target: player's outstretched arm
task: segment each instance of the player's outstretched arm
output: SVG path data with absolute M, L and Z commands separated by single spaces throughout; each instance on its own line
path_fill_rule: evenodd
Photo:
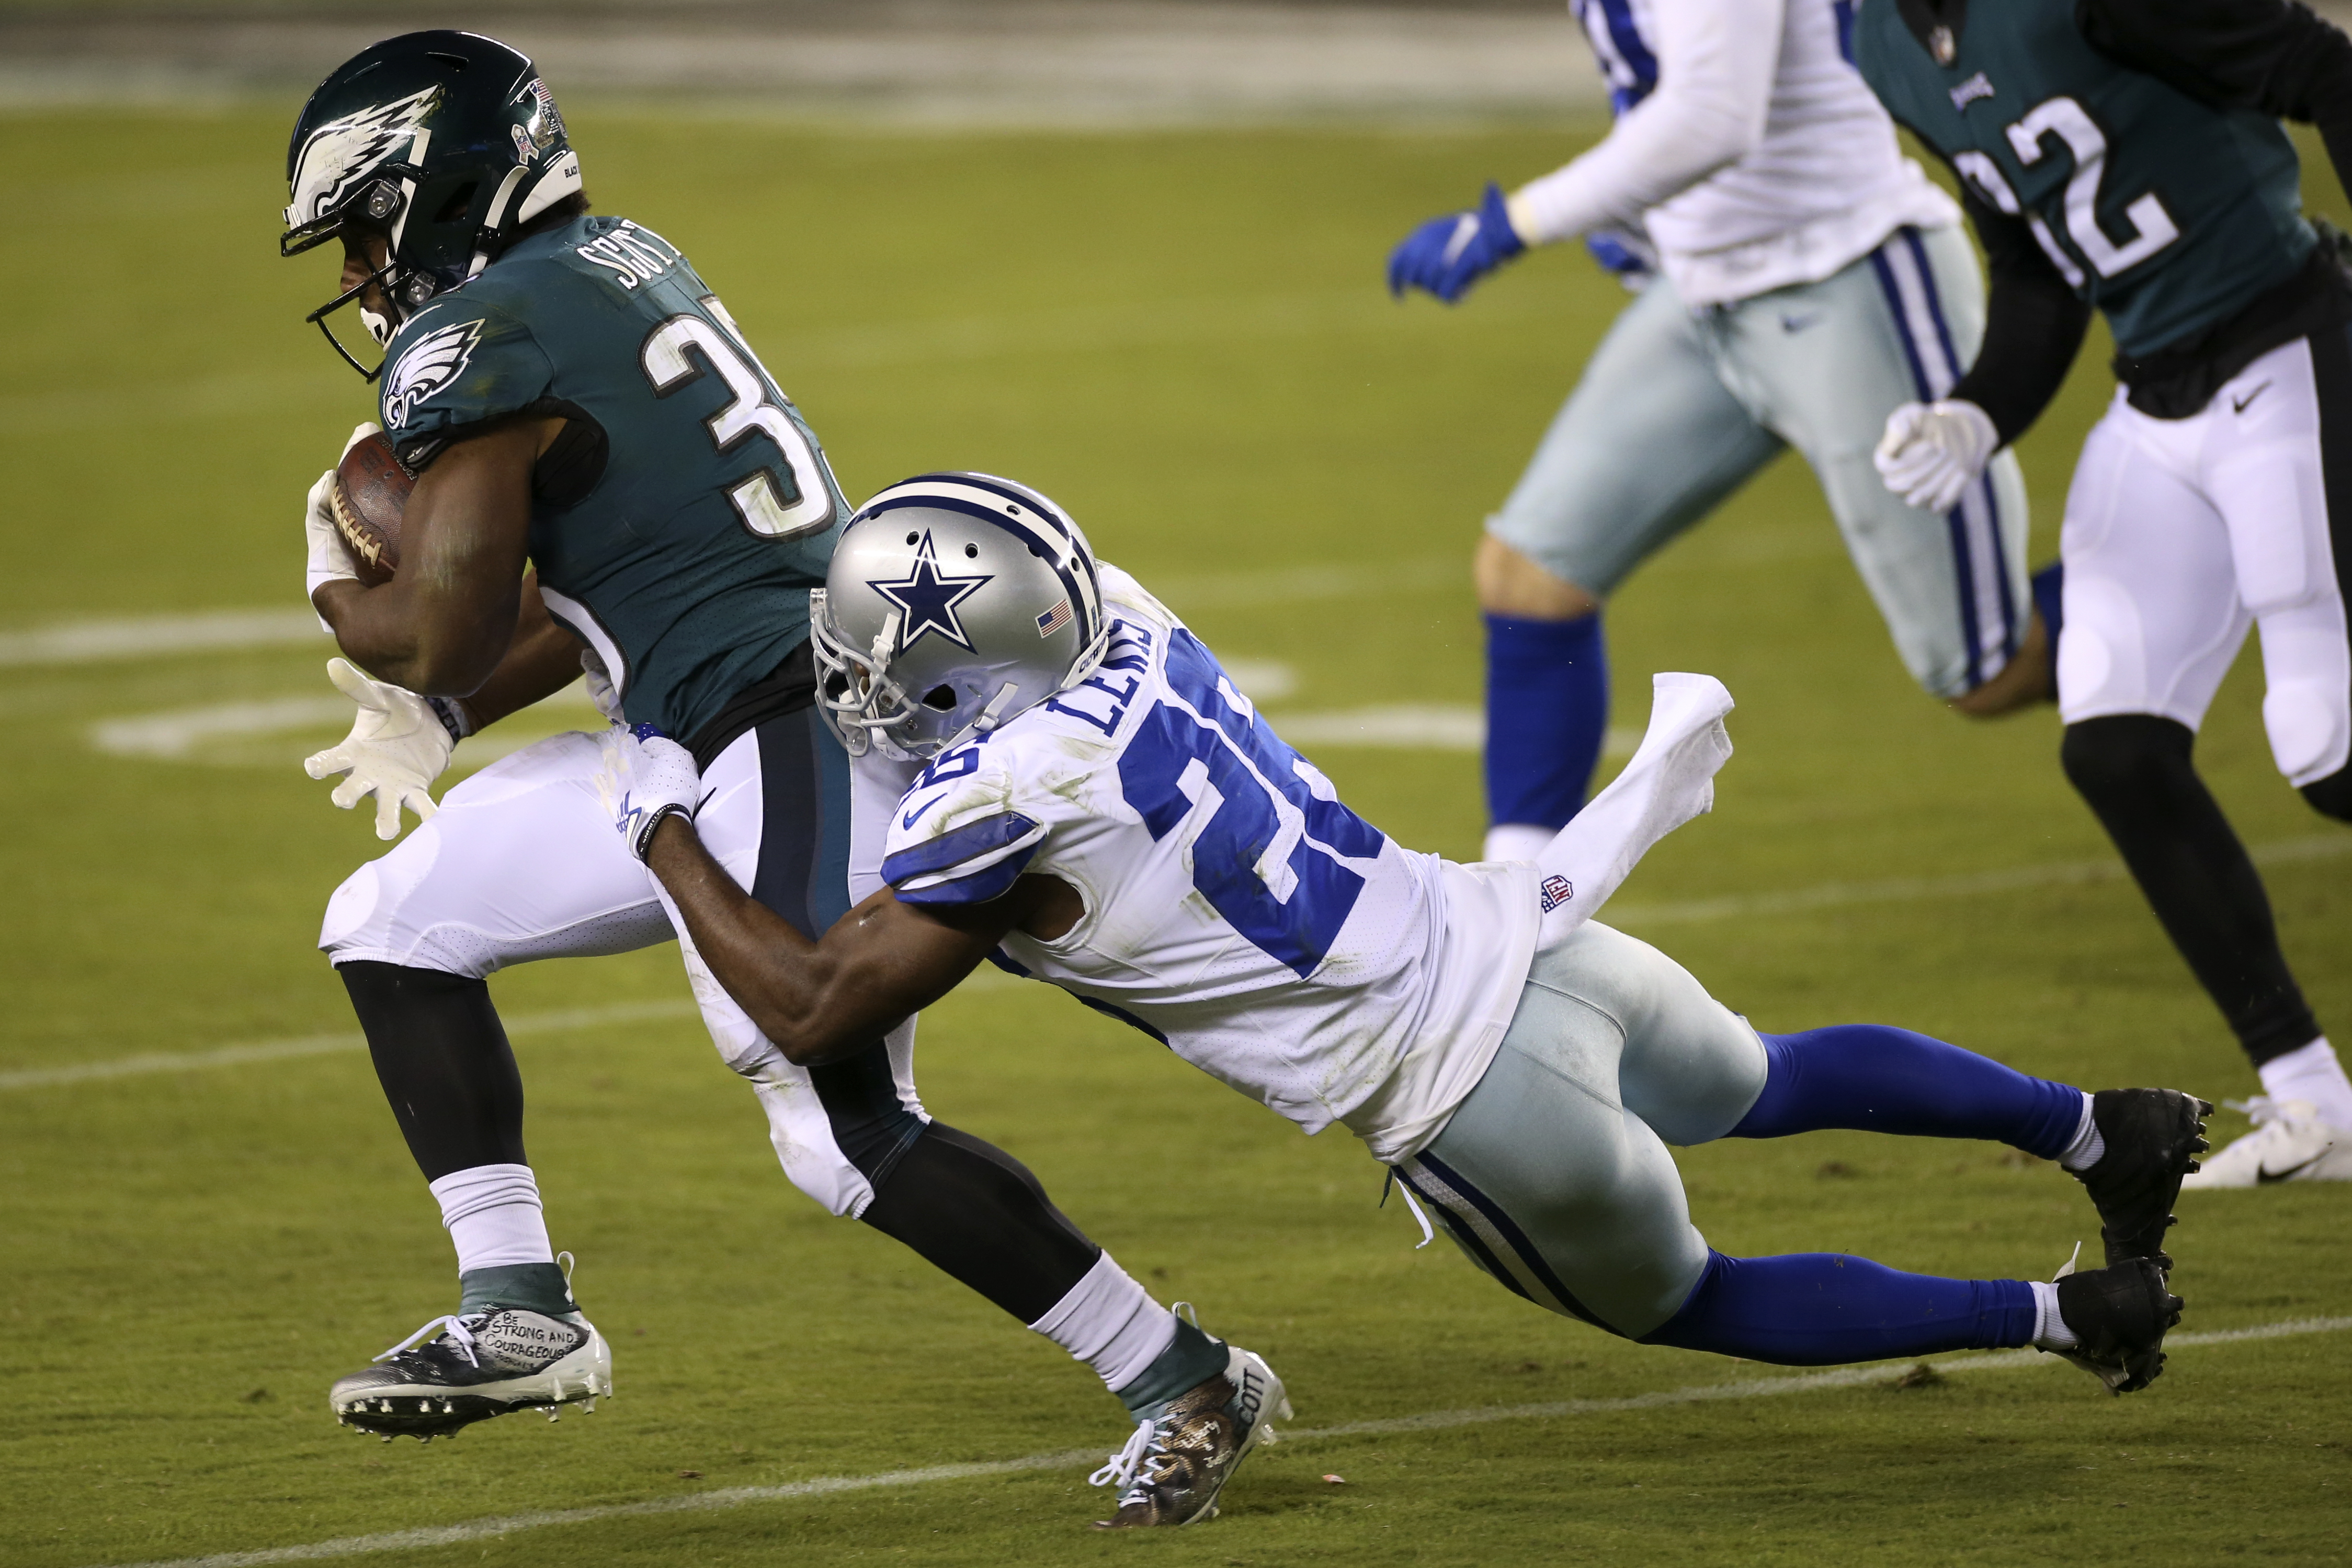
M 702 962 L 790 1061 L 810 1067 L 854 1056 L 967 976 L 1010 930 L 1046 920 L 1065 931 L 1076 917 L 1053 918 L 1058 902 L 1076 896 L 1050 877 L 1023 877 L 1006 895 L 983 904 L 933 910 L 900 903 L 887 887 L 867 899 L 814 942 L 751 896 L 709 853 L 692 826 L 703 794 L 692 756 L 682 747 L 643 726 L 608 731 L 596 786 L 620 833 L 669 893 Z
M 646 861 L 681 911 L 700 958 L 772 1042 L 795 1065 L 815 1066 L 857 1055 L 903 1020 L 944 995 L 982 963 L 1031 902 L 1021 885 L 990 904 L 936 911 L 899 902 L 888 888 L 866 900 L 814 943 L 745 891 L 709 854 L 685 816 L 671 813 L 655 827 Z
M 564 424 L 552 418 L 509 424 L 447 447 L 418 479 L 404 513 L 403 566 L 392 582 L 372 589 L 347 578 L 325 582 L 314 592 L 313 604 L 333 629 L 343 652 L 379 679 L 426 696 L 467 697 L 482 687 L 506 656 L 518 626 L 528 545 L 532 465 Z

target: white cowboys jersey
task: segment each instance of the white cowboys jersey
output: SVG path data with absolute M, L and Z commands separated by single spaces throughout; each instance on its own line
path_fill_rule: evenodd
M 1747 156 L 1647 211 L 1643 222 L 1678 295 L 1690 306 L 1732 302 L 1772 289 L 1822 279 L 1873 249 L 1899 226 L 1942 227 L 1959 222 L 1958 209 L 1899 151 L 1892 121 L 1851 63 L 1849 51 L 1855 0 L 1785 0 L 1777 62 L 1760 142 Z M 1614 110 L 1621 115 L 1646 99 L 1659 81 L 1656 11 L 1678 5 L 1723 9 L 1719 22 L 1739 34 L 1769 22 L 1773 6 L 1731 0 L 1571 0 L 1608 80 Z
M 937 757 L 907 788 L 888 826 L 882 876 L 907 903 L 982 902 L 1003 894 L 1022 873 L 1053 874 L 1081 893 L 1086 913 L 1066 936 L 1047 942 L 1013 931 L 998 961 L 1139 1028 L 1201 1068 L 1315 1132 L 1339 1121 L 1391 1163 L 1419 1151 L 1485 1072 L 1517 1008 L 1534 952 L 1539 915 L 1535 868 L 1523 863 L 1462 866 L 1403 849 L 1342 805 L 1326 777 L 1278 739 L 1198 639 L 1122 571 L 1102 567 L 1110 642 L 1099 671 L 983 738 Z M 878 776 L 898 765 L 869 757 L 859 764 Z

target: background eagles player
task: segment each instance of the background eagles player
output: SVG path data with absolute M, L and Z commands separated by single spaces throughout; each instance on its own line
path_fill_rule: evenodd
M 1716 506 L 1788 444 L 1806 458 L 1909 673 L 1927 690 L 1969 713 L 1995 714 L 2047 694 L 2047 666 L 2023 572 L 2028 519 L 2021 474 L 2009 457 L 1917 509 L 1889 496 L 1871 468 L 1870 450 L 1893 408 L 1948 395 L 1977 353 L 1983 289 L 1953 204 L 1898 153 L 1892 126 L 1844 57 L 1847 0 L 1574 0 L 1609 82 L 1618 122 L 1599 147 L 1507 196 L 1492 184 L 1477 210 L 1430 221 L 1397 247 L 1389 265 L 1391 289 L 1423 288 L 1448 302 L 1527 246 L 1581 237 L 1641 294 L 1619 317 L 1479 545 L 1474 569 L 1487 626 L 1488 857 L 1529 855 L 1580 807 L 1604 741 L 1609 697 L 1601 604 L 1641 562 Z
M 813 936 L 847 908 L 853 805 L 846 757 L 813 713 L 806 608 L 846 509 L 812 436 L 689 264 L 660 237 L 619 218 L 585 216 L 577 158 L 531 62 L 491 39 L 434 31 L 374 45 L 327 79 L 300 115 L 289 152 L 289 253 L 340 238 L 346 252 L 343 294 L 313 319 L 354 302 L 388 346 L 381 409 L 391 439 L 419 477 L 404 521 L 404 563 L 391 584 L 362 589 L 312 499 L 311 596 L 347 654 L 383 679 L 341 672 L 366 705 L 351 741 L 318 763 L 351 769 L 338 802 L 377 792 L 380 823 L 396 831 L 399 799 L 420 799 L 457 737 L 579 677 L 585 647 L 607 708 L 688 738 L 708 772 L 711 844 L 762 905 Z M 587 1398 L 610 1386 L 609 1356 L 557 1269 L 522 1138 L 522 1085 L 483 977 L 514 962 L 625 951 L 668 939 L 672 929 L 642 868 L 615 843 L 593 789 L 596 742 L 577 733 L 542 742 L 475 775 L 406 843 L 347 880 L 330 904 L 320 939 L 351 994 L 394 1113 L 440 1205 L 460 1260 L 460 1306 L 333 1390 L 338 1414 L 368 1429 L 428 1436 L 520 1406 Z M 1166 1311 L 1060 1214 L 1021 1163 L 924 1114 L 910 1077 L 912 1019 L 895 1020 L 840 1061 L 814 1070 L 789 1064 L 699 969 L 686 948 L 715 1044 L 760 1095 L 788 1175 L 813 1197 L 898 1239 L 1092 1364 L 1132 1405 L 1161 1402 L 1223 1373 L 1228 1349 Z
M 1973 481 L 1987 453 L 2027 429 L 2060 385 L 2095 307 L 2114 331 L 2119 387 L 2078 460 L 2062 538 L 2064 613 L 2056 664 L 2065 773 L 2100 818 L 2161 921 L 2257 1068 L 2267 1095 L 2249 1104 L 2259 1127 L 2209 1163 L 2191 1186 L 2243 1186 L 2284 1180 L 2352 1179 L 2352 1087 L 2286 965 L 2260 876 L 2191 762 L 2194 733 L 2251 626 L 2260 626 L 2266 728 L 2277 767 L 2323 815 L 2352 821 L 2352 665 L 2346 611 L 2352 565 L 2352 289 L 2338 255 L 2300 216 L 2298 160 L 2278 118 L 2317 121 L 2339 175 L 2352 165 L 2352 41 L 2299 5 L 2265 0 L 2015 0 L 1973 5 L 1893 0 L 1863 8 L 1856 38 L 1861 69 L 1895 114 L 1956 165 L 1993 268 L 1990 318 L 1979 363 L 1949 398 L 1897 411 L 1881 453 L 1889 485 L 1913 493 Z
M 1407 851 L 1348 809 L 1321 773 L 1278 739 L 1193 635 L 1126 574 L 1097 564 L 1075 523 L 1036 491 L 985 475 L 940 473 L 902 482 L 870 500 L 845 531 L 814 616 L 825 703 L 864 774 L 906 783 L 881 871 L 889 885 L 814 943 L 747 897 L 695 837 L 702 784 L 682 747 L 617 728 L 607 735 L 615 825 L 658 875 L 712 970 L 793 1060 L 832 1060 L 883 1021 L 928 1004 L 983 960 L 1059 986 L 1313 1132 L 1341 1123 L 1437 1212 L 1467 1253 L 1511 1289 L 1551 1310 L 1641 1341 L 1802 1365 L 2030 1342 L 2071 1354 L 2120 1392 L 2146 1385 L 2179 1300 L 2167 1293 L 2161 1246 L 2176 1186 L 2198 1149 L 2200 1101 L 2166 1089 L 2081 1093 L 1910 1032 L 1868 1025 L 1761 1037 L 1660 952 L 1588 920 L 1654 840 L 1710 805 L 1730 699 L 1709 677 L 1660 676 L 1650 735 L 1621 777 L 1534 863 L 1456 864 Z M 1919 1277 L 1840 1254 L 1734 1259 L 1710 1250 L 1692 1225 L 1667 1145 L 1835 1127 L 2001 1141 L 2067 1164 L 2101 1208 L 2108 1266 L 2049 1283 Z M 1147 1423 L 1105 1479 L 1129 1487 L 1122 1509 L 1159 1509 L 1168 1477 L 1185 1486 L 1200 1441 L 1184 1420 Z

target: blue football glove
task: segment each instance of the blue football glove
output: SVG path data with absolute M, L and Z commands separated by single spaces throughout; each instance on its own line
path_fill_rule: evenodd
M 1502 191 L 1490 182 L 1478 209 L 1433 219 L 1420 226 L 1391 253 L 1387 279 L 1392 294 L 1401 298 L 1409 287 L 1420 287 L 1448 304 L 1456 301 L 1477 279 L 1527 247 L 1510 223 Z
M 1643 234 L 1634 230 L 1612 228 L 1593 231 L 1584 240 L 1589 251 L 1601 267 L 1614 275 L 1627 289 L 1638 292 L 1651 281 L 1658 270 L 1657 254 Z

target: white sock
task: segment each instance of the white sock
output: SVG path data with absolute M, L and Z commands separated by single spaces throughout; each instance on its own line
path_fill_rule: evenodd
M 2064 1323 L 2059 1310 L 2056 1282 L 2031 1281 L 2031 1288 L 2034 1293 L 2037 1313 L 2033 1342 L 2035 1348 L 2049 1351 L 2063 1351 L 2075 1348 L 2080 1342 L 2078 1338 Z
M 1533 825 L 1504 824 L 1491 826 L 1486 835 L 1482 858 L 1487 861 L 1510 860 L 1532 861 L 1557 836 L 1559 829 Z
M 2096 1126 L 2093 1111 L 2094 1097 L 2088 1092 L 2084 1092 L 2081 1114 L 2074 1139 L 2066 1151 L 2060 1154 L 2058 1161 L 2062 1167 L 2072 1172 L 2086 1171 L 2103 1157 L 2105 1147 L 2103 1136 Z
M 1113 1392 L 1139 1378 L 1174 1340 L 1178 1319 L 1157 1302 L 1105 1252 L 1084 1278 L 1045 1316 L 1029 1326 L 1093 1367 Z
M 2263 1063 L 2258 1069 L 2266 1094 L 2274 1100 L 2302 1100 L 2315 1105 L 2322 1120 L 2341 1132 L 2352 1133 L 2352 1084 L 2331 1045 L 2323 1035 L 2298 1048 Z
M 457 1252 L 460 1275 L 478 1268 L 554 1262 L 534 1175 L 528 1164 L 501 1163 L 472 1167 L 447 1174 L 429 1184 Z

